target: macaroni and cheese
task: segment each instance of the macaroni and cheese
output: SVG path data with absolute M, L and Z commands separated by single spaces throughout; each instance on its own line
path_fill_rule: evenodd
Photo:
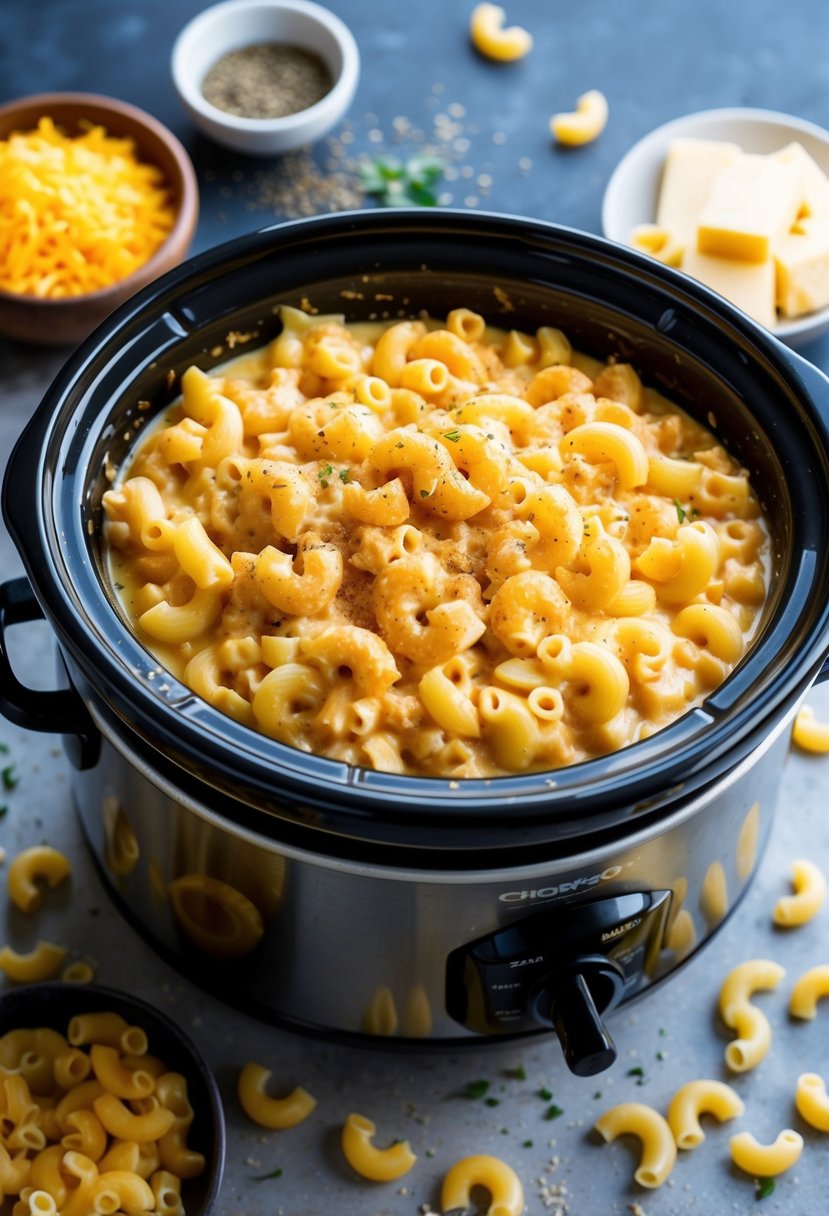
M 722 682 L 750 643 L 766 594 L 768 537 L 747 474 L 705 429 L 640 380 L 631 365 L 579 357 L 561 332 L 546 326 L 532 334 L 494 329 L 470 309 L 454 309 L 446 319 L 354 324 L 282 308 L 283 332 L 266 348 L 206 373 L 193 365 L 181 378 L 182 398 L 148 429 L 103 500 L 112 578 L 137 637 L 185 684 L 227 715 L 286 744 L 367 768 L 461 779 L 553 769 L 624 747 L 670 723 Z

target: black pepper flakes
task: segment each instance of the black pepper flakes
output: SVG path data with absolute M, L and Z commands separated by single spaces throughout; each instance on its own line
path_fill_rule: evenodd
M 240 48 L 223 55 L 208 71 L 202 83 L 202 94 L 208 102 L 227 113 L 244 118 L 260 119 L 279 118 L 298 113 L 317 103 L 332 89 L 333 81 L 329 69 L 320 56 L 302 47 L 276 43 L 263 43 Z

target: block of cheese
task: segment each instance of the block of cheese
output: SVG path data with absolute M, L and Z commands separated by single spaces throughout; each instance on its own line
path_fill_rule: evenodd
M 682 262 L 682 270 L 691 275 L 726 298 L 763 325 L 771 329 L 775 326 L 777 318 L 775 308 L 775 262 L 770 258 L 763 262 L 751 262 L 702 254 L 695 250 L 687 250 Z
M 801 214 L 806 218 L 829 217 L 829 179 L 820 167 L 799 143 L 793 142 L 773 153 L 770 158 L 794 165 L 800 170 L 803 198 L 801 206 Z
M 777 273 L 777 306 L 785 317 L 795 317 L 829 306 L 829 217 L 799 221 L 797 231 L 787 235 L 779 245 L 775 254 Z
M 671 141 L 662 173 L 656 220 L 658 226 L 672 233 L 677 241 L 684 246 L 694 244 L 699 214 L 708 196 L 712 184 L 718 173 L 742 153 L 738 144 L 722 141 L 683 138 Z
M 790 229 L 800 210 L 803 194 L 800 172 L 796 165 L 760 155 L 747 153 L 741 155 L 718 173 L 711 186 L 711 190 L 699 216 L 697 230 L 697 248 L 700 253 L 733 258 L 753 262 L 763 262 L 772 256 L 774 248 Z

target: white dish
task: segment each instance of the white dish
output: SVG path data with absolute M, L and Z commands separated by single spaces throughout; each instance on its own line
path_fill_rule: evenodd
M 181 30 L 173 46 L 171 66 L 174 85 L 182 103 L 196 126 L 209 138 L 236 151 L 252 155 L 276 155 L 320 139 L 347 113 L 359 80 L 360 61 L 358 47 L 348 27 L 329 10 L 309 0 L 226 0 L 202 11 Z M 297 113 L 278 118 L 240 118 L 209 103 L 200 90 L 207 71 L 227 52 L 260 43 L 280 43 L 302 47 L 319 55 L 328 66 L 334 83 L 332 89 L 317 103 Z
M 654 130 L 633 146 L 616 167 L 605 190 L 602 209 L 602 226 L 605 237 L 628 245 L 630 232 L 638 224 L 651 222 L 655 219 L 662 169 L 669 144 L 676 138 L 694 138 L 733 141 L 746 151 L 763 154 L 773 152 L 793 141 L 798 141 L 829 176 L 829 132 L 813 123 L 775 111 L 747 108 L 730 108 L 698 112 L 676 119 Z M 798 318 L 781 320 L 772 332 L 789 346 L 800 347 L 829 331 L 829 307 Z

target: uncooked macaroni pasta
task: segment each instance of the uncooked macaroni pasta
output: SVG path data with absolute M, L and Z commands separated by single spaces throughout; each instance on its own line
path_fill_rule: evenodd
M 621 748 L 666 726 L 719 685 L 742 656 L 757 626 L 766 593 L 768 539 L 747 474 L 708 431 L 643 383 L 631 365 L 579 357 L 561 332 L 544 326 L 533 334 L 493 329 L 469 309 L 455 309 L 446 319 L 354 324 L 282 308 L 283 331 L 268 347 L 206 373 L 193 365 L 182 375 L 180 400 L 149 428 L 103 500 L 113 583 L 121 589 L 122 608 L 141 641 L 185 684 L 231 718 L 289 745 L 357 765 L 395 772 L 461 778 L 553 769 Z
M 105 1213 L 155 1213 L 159 1216 L 185 1216 L 180 1194 L 181 1179 L 191 1179 L 204 1170 L 205 1157 L 186 1145 L 194 1114 L 183 1075 L 169 1071 L 163 1061 L 147 1054 L 147 1034 L 111 1011 L 80 1015 L 71 1020 L 65 1036 L 49 1027 L 11 1029 L 0 1037 L 0 1106 L 3 1112 L 2 1195 L 9 1201 L 2 1208 L 13 1216 L 92 1216 Z

